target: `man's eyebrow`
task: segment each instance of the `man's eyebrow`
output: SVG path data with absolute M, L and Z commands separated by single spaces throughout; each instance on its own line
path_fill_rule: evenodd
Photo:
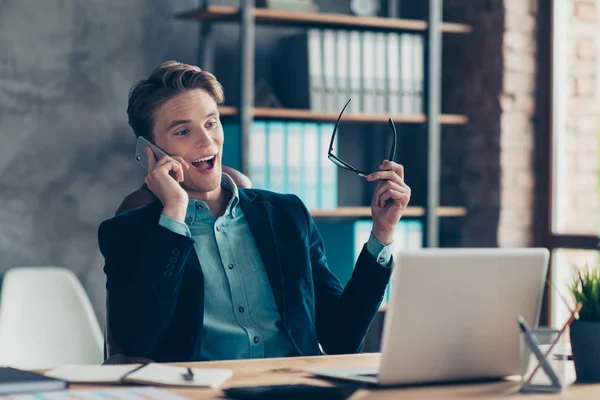
M 209 112 L 206 116 L 205 118 L 209 118 L 209 117 L 217 115 L 217 110 L 212 110 L 214 111 Z
M 188 123 L 192 123 L 191 122 L 190 120 L 174 120 L 167 126 L 167 130 L 169 130 L 176 126 Z

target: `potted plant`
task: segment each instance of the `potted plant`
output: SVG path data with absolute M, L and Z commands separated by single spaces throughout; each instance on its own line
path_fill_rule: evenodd
M 570 337 L 574 364 L 577 378 L 577 382 L 600 382 L 600 272 L 598 268 L 586 268 L 582 271 L 578 271 L 570 288 L 576 302 L 581 303 L 581 309 L 579 312 L 579 318 L 572 323 L 570 329 Z

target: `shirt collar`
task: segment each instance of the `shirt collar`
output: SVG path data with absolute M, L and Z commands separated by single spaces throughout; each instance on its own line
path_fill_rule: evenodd
M 235 217 L 237 207 L 239 203 L 239 191 L 237 186 L 232 178 L 226 173 L 222 173 L 221 187 L 226 190 L 232 193 L 232 196 L 229 202 L 225 211 L 225 214 L 229 214 L 230 216 Z
M 224 212 L 224 216 L 235 217 L 237 213 L 237 207 L 239 203 L 239 191 L 237 186 L 231 177 L 227 173 L 222 173 L 221 188 L 231 193 L 232 195 Z M 191 222 L 196 219 L 197 213 L 197 208 L 206 210 L 211 215 L 207 205 L 204 201 L 194 199 L 190 199 L 188 203 L 188 207 L 186 215 L 186 221 Z

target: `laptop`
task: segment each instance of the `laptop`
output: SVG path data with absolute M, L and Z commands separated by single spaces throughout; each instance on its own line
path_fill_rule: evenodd
M 505 249 L 501 248 L 432 248 L 396 254 L 390 286 L 390 296 L 383 329 L 380 365 L 375 369 L 312 369 L 307 371 L 317 376 L 354 381 L 383 386 L 423 384 L 498 379 L 519 374 L 519 331 L 515 316 L 522 315 L 531 326 L 537 326 L 539 318 L 549 259 L 549 250 L 541 248 Z

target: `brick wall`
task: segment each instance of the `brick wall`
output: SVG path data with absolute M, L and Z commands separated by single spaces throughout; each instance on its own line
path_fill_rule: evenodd
M 456 112 L 466 114 L 470 122 L 465 126 L 444 126 L 442 140 L 442 203 L 461 201 L 467 208 L 467 215 L 462 222 L 460 244 L 464 246 L 496 246 L 498 242 L 498 229 L 500 217 L 501 187 L 501 137 L 507 121 L 502 112 L 503 82 L 505 71 L 503 48 L 505 29 L 505 6 L 503 0 L 490 0 L 483 2 L 475 2 L 468 0 L 446 0 L 444 4 L 444 19 L 450 21 L 465 22 L 473 27 L 473 34 L 466 36 L 444 35 L 443 98 L 443 111 L 450 113 Z M 460 188 L 460 195 L 448 196 L 456 193 L 455 187 Z
M 505 0 L 503 43 L 502 47 L 503 65 L 503 75 L 502 92 L 500 98 L 501 119 L 500 152 L 500 216 L 498 226 L 498 245 L 504 247 L 515 247 L 531 245 L 532 237 L 533 215 L 533 202 L 535 186 L 535 180 L 533 168 L 534 152 L 534 137 L 536 62 L 537 45 L 536 40 L 536 24 L 537 0 Z

